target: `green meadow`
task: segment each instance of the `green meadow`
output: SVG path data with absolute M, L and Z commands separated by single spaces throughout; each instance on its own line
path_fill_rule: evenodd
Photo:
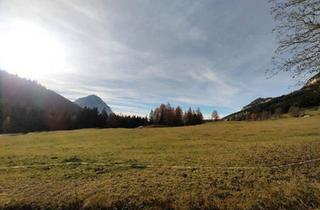
M 0 136 L 0 209 L 315 209 L 320 208 L 320 115 L 316 113 L 307 118 L 288 118 L 273 120 L 245 122 L 214 122 L 196 126 L 168 128 L 117 129 L 88 129 L 68 131 L 46 132 Z

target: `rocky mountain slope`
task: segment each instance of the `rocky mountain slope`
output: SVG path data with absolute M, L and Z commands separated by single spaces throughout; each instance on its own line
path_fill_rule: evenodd
M 244 108 L 240 111 L 232 114 L 225 117 L 224 120 L 256 120 L 267 119 L 274 116 L 278 116 L 289 112 L 294 111 L 296 115 L 299 110 L 301 110 L 313 107 L 320 106 L 320 72 L 318 74 L 309 79 L 305 85 L 300 89 L 289 94 L 278 97 L 272 98 L 260 98 L 255 100 L 249 104 L 243 107 Z
M 81 98 L 78 99 L 73 102 L 83 108 L 85 107 L 90 108 L 97 108 L 100 113 L 101 113 L 104 111 L 109 115 L 113 113 L 110 107 L 99 97 L 95 95 L 89 95 L 89 96 Z

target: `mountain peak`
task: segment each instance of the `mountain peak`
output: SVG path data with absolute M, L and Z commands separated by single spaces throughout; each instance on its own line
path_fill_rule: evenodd
M 113 113 L 111 109 L 99 96 L 93 94 L 85 97 L 80 98 L 74 101 L 76 104 L 83 108 L 85 107 L 90 108 L 97 108 L 100 113 L 104 111 L 106 111 L 107 114 L 111 114 Z
M 253 101 L 249 104 L 243 107 L 242 110 L 250 109 L 251 108 L 260 104 L 266 103 L 272 100 L 272 99 L 271 97 L 265 98 L 260 98 L 262 97 L 258 98 Z
M 319 84 L 320 84 L 320 73 L 317 74 L 313 76 L 313 77 L 308 80 L 304 87 L 308 87 L 313 86 Z
M 90 95 L 88 95 L 87 98 L 97 98 L 101 99 L 101 98 L 94 94 Z

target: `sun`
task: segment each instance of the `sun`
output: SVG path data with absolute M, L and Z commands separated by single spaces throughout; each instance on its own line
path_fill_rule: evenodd
M 65 50 L 63 45 L 53 34 L 38 26 L 27 22 L 11 22 L 0 26 L 0 68 L 9 72 L 17 74 L 20 76 L 26 77 L 32 79 L 39 79 L 58 72 L 64 71 L 66 61 Z

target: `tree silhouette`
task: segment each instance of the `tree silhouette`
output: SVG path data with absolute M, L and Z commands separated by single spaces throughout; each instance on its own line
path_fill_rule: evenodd
M 276 51 L 276 55 L 273 59 L 274 66 L 273 71 L 274 74 L 280 71 L 290 71 L 294 77 L 303 74 L 311 74 L 316 72 L 320 72 L 320 4 L 319 0 L 269 0 L 272 4 L 272 13 L 276 21 L 277 25 L 274 31 L 276 31 L 278 35 L 279 45 Z
M 218 119 L 220 118 L 217 111 L 215 110 L 214 110 L 211 115 L 211 119 L 214 121 L 220 120 Z

